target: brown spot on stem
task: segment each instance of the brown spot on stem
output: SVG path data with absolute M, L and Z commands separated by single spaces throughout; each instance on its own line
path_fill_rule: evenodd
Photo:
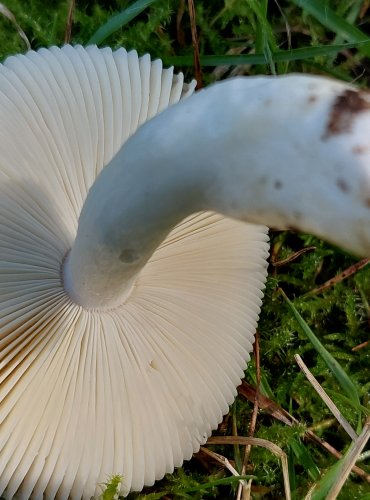
M 363 96 L 367 95 L 364 91 L 360 91 L 349 89 L 346 90 L 337 96 L 332 106 L 329 118 L 323 138 L 324 140 L 329 138 L 334 135 L 350 132 L 353 122 L 357 115 L 369 109 L 370 109 L 370 102 Z
M 364 145 L 357 145 L 352 148 L 352 152 L 356 155 L 360 155 L 365 153 L 367 149 L 368 148 Z
M 308 99 L 308 103 L 311 104 L 312 104 L 317 101 L 317 95 L 316 95 L 313 94 L 309 95 Z

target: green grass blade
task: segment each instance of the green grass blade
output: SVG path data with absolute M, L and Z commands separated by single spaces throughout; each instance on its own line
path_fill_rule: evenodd
M 229 485 L 236 484 L 242 480 L 247 481 L 256 477 L 252 475 L 242 475 L 240 476 L 231 476 L 212 480 L 206 483 L 200 483 L 196 485 L 192 486 L 185 486 L 182 488 L 169 488 L 165 491 L 150 493 L 146 495 L 140 495 L 141 500 L 159 500 L 163 498 L 167 495 L 173 495 L 177 498 L 194 498 L 194 495 L 188 495 L 189 493 L 192 494 L 199 493 L 206 494 L 208 489 L 210 490 L 219 486 Z
M 360 401 L 356 386 L 348 376 L 337 361 L 334 358 L 324 347 L 309 327 L 292 303 L 281 289 L 281 292 L 289 307 L 292 313 L 296 319 L 301 329 L 310 341 L 313 346 L 322 358 L 347 396 L 355 405 L 360 406 Z
M 338 53 L 343 50 L 368 45 L 370 51 L 370 40 L 363 42 L 358 42 L 335 45 L 324 45 L 272 52 L 271 57 L 275 63 L 310 59 L 319 56 L 327 56 Z M 269 63 L 264 54 L 244 54 L 240 55 L 222 55 L 200 56 L 201 65 L 211 67 L 222 65 L 235 65 L 244 64 L 265 65 Z M 174 65 L 181 66 L 193 66 L 193 55 L 187 56 L 176 56 L 162 57 L 164 64 L 168 66 Z
M 341 14 L 343 18 L 345 17 L 345 20 L 352 26 L 355 24 L 356 20 L 360 14 L 361 13 L 362 5 L 362 0 L 358 1 L 356 1 L 350 6 L 348 11 L 345 16 L 343 11 L 342 12 L 338 12 L 338 14 Z M 341 35 L 337 35 L 334 40 L 334 43 L 341 43 L 345 40 Z
M 320 500 L 323 498 L 336 498 L 339 492 L 348 478 L 352 469 L 369 439 L 370 435 L 370 419 L 367 420 L 361 433 L 355 441 L 353 441 L 345 454 L 338 462 L 328 469 L 325 474 L 316 485 L 312 492 L 311 500 Z M 324 492 L 326 496 L 322 496 Z
M 344 460 L 344 456 L 340 460 L 330 467 L 318 482 L 317 482 L 315 487 L 311 493 L 310 500 L 326 500 L 327 497 L 330 490 L 337 480 L 337 476 L 340 471 L 342 463 Z
M 368 41 L 369 37 L 359 29 L 352 25 L 329 8 L 326 3 L 325 3 L 320 0 L 291 0 L 291 2 L 305 10 L 310 14 L 324 26 L 345 39 L 352 42 Z M 370 53 L 370 47 L 363 47 L 363 52 L 369 55 Z
M 288 444 L 296 457 L 299 464 L 304 467 L 307 472 L 313 481 L 318 481 L 320 477 L 320 472 L 307 448 L 304 445 L 304 444 L 296 439 L 290 439 Z
M 275 63 L 272 56 L 273 52 L 277 51 L 277 47 L 273 30 L 267 18 L 267 5 L 266 1 L 262 2 L 255 0 L 247 0 L 250 7 L 257 19 L 255 48 L 256 52 L 263 53 L 266 61 L 270 68 L 271 74 L 276 74 Z
M 352 400 L 347 397 L 343 394 L 326 388 L 325 390 L 330 397 L 335 400 L 335 399 L 339 401 L 343 404 L 347 406 L 350 406 L 355 410 L 361 415 L 362 414 L 367 416 L 370 415 L 370 409 L 361 404 L 359 405 Z
M 189 488 L 185 488 L 184 490 L 174 491 L 174 494 L 183 492 L 188 493 L 201 492 L 218 486 L 230 484 L 237 483 L 242 480 L 248 481 L 252 478 L 256 477 L 252 475 L 241 475 L 239 476 L 232 476 L 214 480 Z
M 290 448 L 289 446 L 287 455 L 288 461 L 288 469 L 290 485 L 291 490 L 292 500 L 296 500 L 297 498 L 296 492 L 297 486 L 297 480 L 295 470 L 295 465 L 296 461 L 295 459 L 295 455 L 291 447 Z
M 259 387 L 259 391 L 265 396 L 275 401 L 275 397 L 273 392 L 268 382 L 268 380 L 265 373 L 264 373 L 262 369 L 261 370 L 261 378 Z M 250 375 L 251 380 L 253 381 L 256 386 L 257 386 L 257 382 L 256 373 L 252 372 Z
M 128 23 L 152 4 L 158 0 L 138 0 L 132 4 L 121 12 L 111 18 L 95 32 L 89 40 L 88 39 L 87 45 L 96 44 L 100 44 L 112 34 L 123 26 Z

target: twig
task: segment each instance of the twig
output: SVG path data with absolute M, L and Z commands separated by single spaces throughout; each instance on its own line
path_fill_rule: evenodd
M 270 259 L 271 263 L 274 267 L 280 267 L 288 264 L 295 260 L 302 255 L 309 252 L 316 250 L 316 246 L 308 246 L 310 247 L 305 247 L 300 250 L 295 252 L 291 254 L 286 258 L 278 261 L 275 260 L 276 257 Z
M 300 356 L 296 353 L 295 359 L 300 368 L 305 375 L 308 380 L 313 387 L 330 410 L 333 415 L 339 423 L 351 438 L 353 440 L 357 440 L 358 436 L 352 427 L 349 423 L 340 412 L 334 403 L 324 390 L 315 377 L 311 373 L 305 364 Z
M 352 348 L 351 350 L 354 351 L 361 349 L 367 346 L 370 342 L 369 340 L 367 341 L 365 341 L 358 345 Z
M 66 44 L 70 43 L 71 39 L 73 21 L 73 17 L 75 5 L 75 0 L 69 0 L 69 5 L 67 19 L 65 31 L 64 43 Z
M 195 78 L 197 82 L 197 88 L 199 89 L 203 87 L 202 79 L 202 75 L 200 61 L 198 40 L 196 24 L 196 18 L 195 13 L 194 0 L 188 0 L 189 15 L 190 19 L 192 37 L 192 41 L 194 53 L 194 66 Z
M 177 41 L 180 47 L 184 47 L 185 45 L 185 35 L 184 30 L 183 30 L 181 25 L 184 13 L 185 13 L 185 0 L 179 0 L 176 17 L 176 23 Z
M 320 286 L 307 293 L 309 294 L 318 294 L 347 278 L 366 266 L 370 262 L 370 258 L 366 258 L 357 262 L 334 277 L 330 279 Z

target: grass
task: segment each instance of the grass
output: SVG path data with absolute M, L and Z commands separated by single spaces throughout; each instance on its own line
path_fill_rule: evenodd
M 141 494 L 130 494 L 130 499 L 165 499 L 237 498 L 240 481 L 231 471 L 244 475 L 244 498 L 280 499 L 284 497 L 284 469 L 281 464 L 284 455 L 293 499 L 314 498 L 361 499 L 370 499 L 369 453 L 366 449 L 370 395 L 370 304 L 370 266 L 359 266 L 353 257 L 308 235 L 272 231 L 270 272 L 259 328 L 259 341 L 254 360 L 249 365 L 239 396 L 221 425 L 212 444 L 181 468 Z M 293 0 L 289 1 L 245 0 L 195 0 L 195 9 L 203 84 L 238 74 L 279 74 L 292 71 L 320 73 L 368 87 L 370 76 L 370 6 L 367 0 Z M 149 52 L 184 71 L 188 78 L 194 77 L 191 26 L 186 2 L 182 0 L 140 0 L 133 2 L 118 0 L 77 0 L 71 27 L 72 43 L 85 43 L 90 40 L 114 47 L 136 48 L 139 53 Z M 33 48 L 64 43 L 70 1 L 56 0 L 46 8 L 44 0 L 30 0 L 25 7 L 24 0 L 6 0 L 5 4 L 15 17 L 16 22 L 2 10 L 0 21 L 0 57 L 25 50 L 25 41 L 20 35 L 19 27 L 24 31 Z M 362 440 L 351 439 L 295 362 L 298 353 L 346 422 Z M 103 500 L 115 499 L 120 476 L 113 476 L 104 491 Z M 330 493 L 357 457 L 360 470 L 348 476 L 338 492 Z M 271 443 L 270 449 L 245 439 L 252 434 L 254 438 Z M 282 452 L 280 456 L 273 452 L 274 446 Z M 259 406 L 264 410 L 257 411 L 256 386 Z M 233 435 L 230 441 L 221 438 Z

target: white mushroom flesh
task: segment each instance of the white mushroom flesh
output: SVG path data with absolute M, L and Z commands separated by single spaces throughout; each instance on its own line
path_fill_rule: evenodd
M 163 70 L 161 62 L 138 57 L 136 53 L 66 46 L 8 58 L 0 68 L 0 469 L 0 494 L 7 499 L 87 499 L 102 492 L 100 486 L 112 473 L 123 474 L 121 493 L 142 489 L 189 459 L 217 426 L 233 400 L 251 351 L 266 275 L 267 239 L 265 227 L 244 224 L 209 212 L 191 215 L 172 229 L 134 281 L 126 302 L 101 311 L 76 305 L 65 290 L 62 275 L 63 261 L 73 245 L 82 206 L 94 179 L 141 123 L 193 91 L 194 86 L 183 86 L 183 75 L 173 75 L 172 69 Z

